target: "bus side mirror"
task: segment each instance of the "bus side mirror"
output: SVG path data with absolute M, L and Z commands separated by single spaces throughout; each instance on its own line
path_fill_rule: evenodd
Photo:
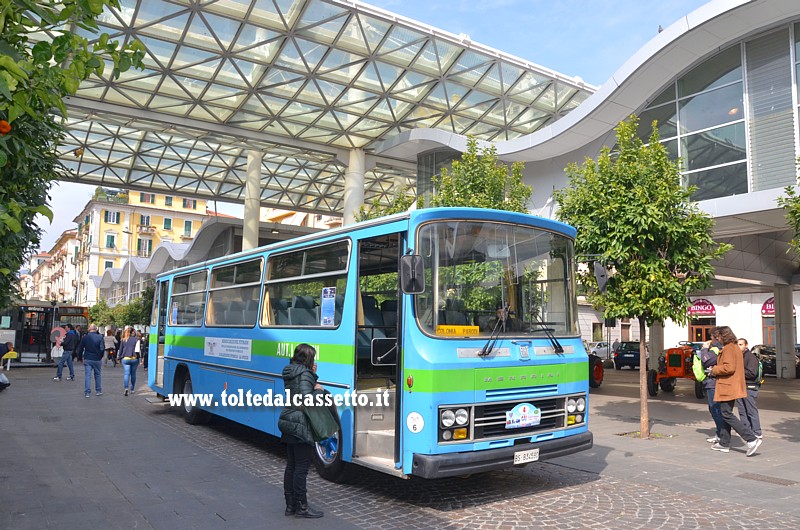
M 401 256 L 400 265 L 400 287 L 404 294 L 419 294 L 424 292 L 425 288 L 423 259 L 420 255 L 414 254 Z

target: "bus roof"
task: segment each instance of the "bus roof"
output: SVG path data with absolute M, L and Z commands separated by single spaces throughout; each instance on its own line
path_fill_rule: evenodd
M 213 264 L 228 261 L 232 258 L 244 257 L 261 253 L 267 248 L 272 251 L 290 247 L 302 243 L 312 241 L 321 241 L 334 238 L 368 228 L 405 220 L 409 220 L 416 224 L 431 220 L 462 219 L 476 219 L 496 222 L 517 223 L 525 224 L 564 235 L 572 239 L 576 237 L 576 229 L 569 225 L 552 219 L 522 213 L 491 209 L 460 207 L 436 207 L 408 211 L 377 218 L 306 235 L 265 246 L 244 250 L 234 254 L 219 257 L 163 272 L 156 276 L 160 277 L 186 271 L 196 270 Z

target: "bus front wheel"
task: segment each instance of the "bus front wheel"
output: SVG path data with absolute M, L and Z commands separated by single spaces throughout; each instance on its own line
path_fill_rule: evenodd
M 341 423 L 336 413 L 335 416 L 339 429 L 334 436 L 316 443 L 315 442 L 313 455 L 315 467 L 322 478 L 335 483 L 342 483 L 347 481 L 350 476 L 351 466 L 342 460 L 342 436 Z
M 208 421 L 209 417 L 208 413 L 199 408 L 196 404 L 192 402 L 184 401 L 184 418 L 186 422 L 192 425 L 196 425 L 205 423 Z M 191 377 L 187 372 L 183 381 L 182 389 L 182 393 L 186 396 L 193 394 L 193 389 Z

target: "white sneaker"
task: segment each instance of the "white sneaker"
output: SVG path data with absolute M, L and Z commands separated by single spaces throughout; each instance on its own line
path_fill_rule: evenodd
M 719 442 L 720 441 L 719 437 L 715 436 L 706 439 L 706 442 L 714 444 Z
M 746 444 L 747 448 L 746 456 L 750 456 L 754 455 L 762 443 L 763 439 L 756 438 L 755 440 Z
M 712 450 L 719 451 L 724 453 L 728 453 L 730 450 L 730 448 L 722 445 L 718 443 L 716 443 L 710 447 Z

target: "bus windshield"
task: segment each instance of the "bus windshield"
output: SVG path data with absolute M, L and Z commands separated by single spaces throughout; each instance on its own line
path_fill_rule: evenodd
M 419 228 L 416 251 L 424 258 L 426 290 L 416 298 L 416 315 L 422 331 L 437 336 L 464 336 L 487 337 L 491 336 L 544 337 L 550 333 L 557 336 L 573 336 L 577 334 L 577 312 L 574 303 L 574 256 L 572 239 L 561 235 L 534 227 L 482 221 L 447 221 L 427 223 Z

